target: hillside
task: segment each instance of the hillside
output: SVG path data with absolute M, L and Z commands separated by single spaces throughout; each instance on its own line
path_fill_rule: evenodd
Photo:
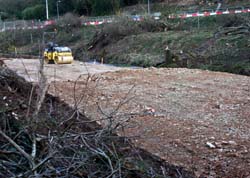
M 231 16 L 207 17 L 200 19 L 200 27 L 197 29 L 197 19 L 189 19 L 176 22 L 178 23 L 169 21 L 166 24 L 164 21 L 156 22 L 150 21 L 150 20 L 134 25 L 128 22 L 123 22 L 106 26 L 98 32 L 90 44 L 91 48 L 91 54 L 102 56 L 104 52 L 106 62 L 116 64 L 131 65 L 147 67 L 153 66 L 170 67 L 180 67 L 197 68 L 229 72 L 246 75 L 250 75 L 250 56 L 249 49 L 250 43 L 249 39 L 250 29 L 248 16 L 233 15 Z M 171 50 L 172 58 L 171 64 L 165 65 L 165 49 L 167 46 Z M 122 26 L 127 23 L 126 27 Z
M 169 13 L 173 13 L 173 8 L 177 14 L 179 9 L 188 11 L 191 9 L 203 9 L 207 7 L 214 8 L 205 4 L 192 6 L 188 5 L 183 6 L 170 2 L 151 4 L 154 11 L 161 10 L 162 16 L 160 20 L 156 21 L 146 16 L 143 21 L 135 22 L 128 18 L 123 16 L 117 16 L 117 21 L 110 24 L 95 26 L 80 26 L 78 17 L 73 15 L 68 14 L 61 18 L 57 25 L 52 26 L 39 30 L 31 30 L 0 33 L 1 44 L 0 51 L 2 54 L 22 56 L 32 55 L 37 56 L 42 53 L 41 51 L 43 36 L 44 32 L 51 32 L 56 29 L 56 33 L 55 37 L 46 37 L 46 41 L 54 41 L 61 45 L 66 45 L 71 47 L 76 59 L 82 61 L 89 61 L 94 60 L 101 61 L 102 57 L 105 63 L 117 65 L 148 67 L 152 66 L 157 67 L 179 67 L 196 68 L 227 72 L 245 75 L 250 75 L 250 56 L 249 49 L 250 43 L 249 38 L 250 32 L 249 13 L 214 16 L 207 17 L 180 19 L 167 19 Z M 165 50 L 167 46 L 172 52 L 172 58 L 168 64 L 165 64 Z M 124 11 L 128 11 L 133 12 L 133 7 L 140 8 L 141 4 L 124 8 Z M 237 3 L 247 6 L 247 2 L 240 2 Z M 227 6 L 234 6 L 236 1 L 229 5 L 227 1 Z

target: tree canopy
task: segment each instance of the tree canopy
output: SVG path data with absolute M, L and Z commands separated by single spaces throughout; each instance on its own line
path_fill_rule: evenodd
M 22 12 L 22 17 L 27 20 L 34 19 L 44 19 L 45 6 L 41 4 L 40 4 L 30 7 L 25 8 Z
M 120 7 L 136 4 L 136 3 L 146 1 L 144 0 L 48 0 L 50 17 L 56 16 L 57 12 L 57 3 L 59 8 L 60 14 L 64 14 L 68 12 L 72 12 L 79 15 L 103 15 L 114 14 L 119 12 Z M 0 12 L 5 14 L 5 17 L 9 19 L 44 19 L 46 14 L 45 7 L 45 0 L 0 0 Z

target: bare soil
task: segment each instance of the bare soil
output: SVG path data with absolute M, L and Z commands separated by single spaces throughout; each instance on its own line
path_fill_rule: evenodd
M 98 161 L 99 156 L 94 154 L 85 146 L 83 146 L 76 134 L 83 135 L 91 146 L 99 149 L 111 154 L 110 159 L 114 151 L 119 157 L 111 159 L 111 164 L 120 166 L 121 170 L 118 177 L 114 172 L 113 177 L 139 178 L 160 177 L 181 177 L 190 178 L 194 177 L 192 173 L 187 171 L 183 167 L 179 167 L 169 164 L 148 152 L 137 147 L 137 148 L 126 138 L 118 136 L 111 132 L 105 132 L 101 126 L 91 121 L 81 113 L 75 114 L 75 108 L 70 107 L 58 98 L 47 94 L 44 102 L 38 115 L 37 126 L 32 125 L 29 119 L 33 115 L 37 100 L 36 92 L 30 95 L 33 86 L 15 73 L 8 69 L 0 66 L 0 130 L 4 132 L 15 140 L 16 143 L 29 153 L 31 142 L 30 137 L 34 128 L 36 128 L 37 142 L 37 149 L 36 162 L 51 154 L 52 150 L 57 149 L 57 153 L 47 162 L 45 161 L 41 168 L 36 176 L 43 177 L 87 177 L 91 174 L 91 177 L 107 177 L 109 174 L 109 168 L 104 161 Z M 0 135 L 0 177 L 12 177 L 16 175 L 20 177 L 30 177 L 29 172 L 30 168 L 28 163 L 18 151 L 5 139 Z M 48 141 L 42 137 L 48 135 L 53 132 L 53 140 Z M 62 137 L 67 131 L 68 135 L 58 142 L 55 143 L 52 141 Z M 73 168 L 83 166 L 77 171 L 68 168 Z M 104 145 L 107 150 L 102 149 Z M 59 148 L 53 147 L 54 144 Z M 25 175 L 19 176 L 23 173 Z
M 53 81 L 58 81 L 77 80 L 77 79 L 80 75 L 84 75 L 91 74 L 89 75 L 111 71 L 115 71 L 119 70 L 124 69 L 124 68 L 112 66 L 110 65 L 103 65 L 92 63 L 85 63 L 77 61 L 73 61 L 73 63 L 71 64 L 61 65 L 47 64 L 46 63 L 44 68 L 45 70 L 45 74 L 50 82 Z M 38 81 L 38 77 L 39 59 L 15 59 L 9 60 L 11 59 L 0 58 L 0 61 L 4 61 L 5 65 L 10 68 L 28 81 L 31 82 L 36 82 Z
M 68 66 L 62 65 L 56 70 L 56 74 L 67 68 L 65 77 L 58 78 L 57 82 L 51 82 L 50 93 L 61 98 L 71 105 L 76 106 L 88 116 L 97 119 L 102 124 L 107 124 L 106 119 L 110 119 L 119 130 L 119 135 L 130 137 L 135 144 L 172 164 L 183 166 L 188 169 L 195 172 L 197 177 L 250 177 L 250 77 L 218 72 L 214 72 L 181 68 L 177 69 L 159 69 L 153 68 L 132 70 L 128 69 L 112 72 L 98 73 L 90 75 L 84 75 L 80 78 L 76 77 L 82 74 Z M 18 71 L 23 71 L 23 65 L 17 66 L 17 62 L 6 61 L 8 67 Z M 55 74 L 51 73 L 47 76 L 51 77 Z

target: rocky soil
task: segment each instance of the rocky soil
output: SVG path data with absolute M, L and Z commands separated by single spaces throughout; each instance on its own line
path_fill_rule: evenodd
M 74 106 L 91 118 L 95 118 L 100 123 L 104 125 L 112 123 L 111 126 L 118 129 L 118 134 L 125 136 L 130 137 L 136 145 L 173 164 L 184 166 L 188 169 L 194 171 L 197 177 L 245 177 L 250 176 L 250 133 L 249 129 L 250 125 L 250 77 L 218 72 L 214 72 L 181 68 L 163 69 L 150 68 L 134 70 L 126 69 L 118 71 L 87 75 L 83 75 L 77 80 L 73 77 L 67 80 L 51 82 L 49 92 L 55 96 L 59 96 L 61 99 Z M 9 67 L 19 71 L 14 64 L 8 64 Z M 66 76 L 75 76 L 73 68 L 71 75 Z

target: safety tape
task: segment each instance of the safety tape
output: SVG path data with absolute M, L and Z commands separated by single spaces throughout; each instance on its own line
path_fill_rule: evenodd
M 168 19 L 178 19 L 178 18 L 182 19 L 194 17 L 204 17 L 222 15 L 233 14 L 250 13 L 250 8 L 246 8 L 248 9 L 229 10 L 221 11 L 208 11 L 191 13 L 173 14 L 169 15 Z M 7 27 L 1 30 L 2 32 L 6 30 L 25 29 L 41 29 L 47 26 L 49 26 L 55 24 L 56 22 L 52 20 L 48 21 L 44 21 L 46 22 L 42 25 L 38 25 L 40 26 L 32 25 L 32 26 L 17 28 L 19 27 Z M 110 20 L 91 21 L 89 21 L 82 23 L 82 25 L 87 26 L 95 26 L 103 24 L 112 23 L 115 21 L 112 19 L 108 19 Z M 135 16 L 130 18 L 134 21 L 142 21 L 144 20 L 143 17 L 139 16 Z
M 113 20 L 103 20 L 99 21 L 92 21 L 84 22 L 83 25 L 88 26 L 95 26 L 103 24 L 112 23 L 115 21 Z M 134 21 L 143 21 L 143 17 L 132 17 L 131 19 Z
M 213 16 L 220 15 L 233 14 L 250 13 L 250 8 L 246 9 L 234 10 L 218 11 L 210 12 L 206 11 L 202 12 L 191 13 L 175 14 L 169 15 L 169 19 L 173 19 L 180 18 L 182 19 L 194 17 L 202 17 Z
M 112 20 L 104 20 L 100 21 L 92 21 L 84 22 L 83 25 L 88 26 L 92 26 L 90 25 L 96 26 L 94 25 L 99 25 L 107 23 L 111 23 L 114 21 Z

